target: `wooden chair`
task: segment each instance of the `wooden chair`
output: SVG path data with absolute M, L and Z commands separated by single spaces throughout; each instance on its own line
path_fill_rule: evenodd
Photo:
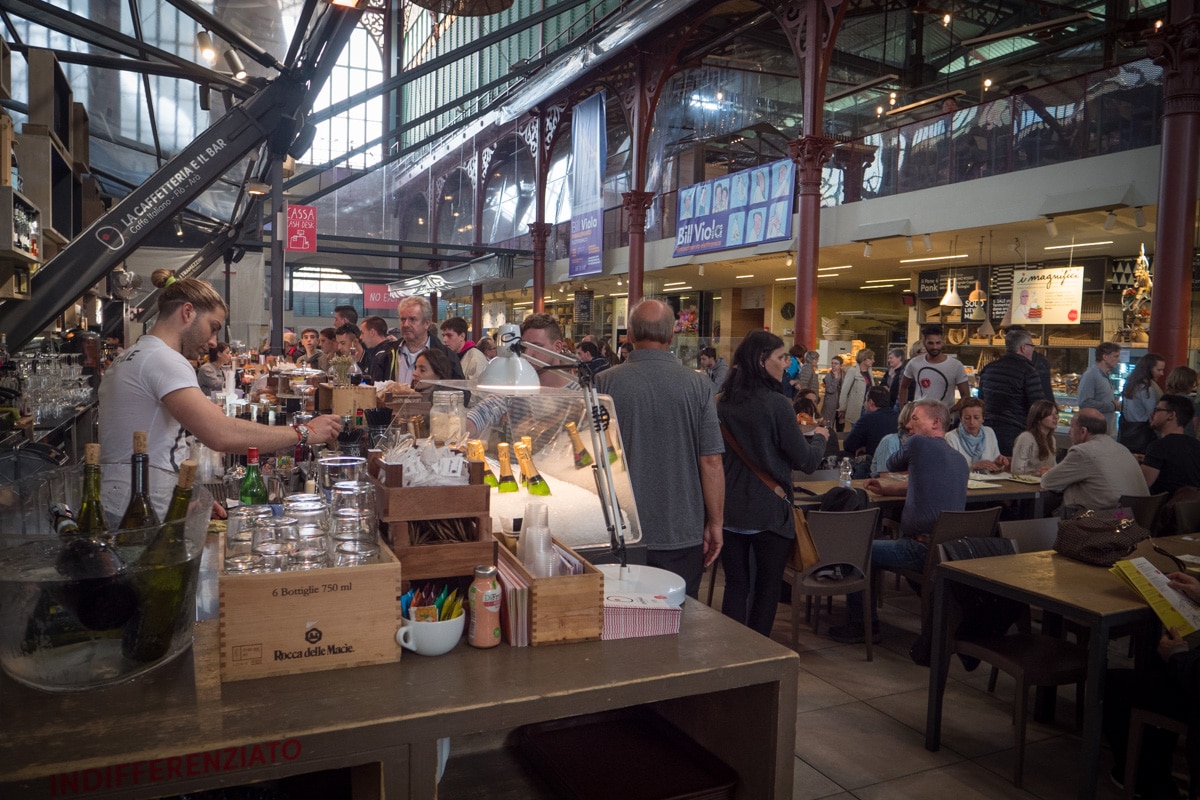
M 1173 732 L 1181 736 L 1186 736 L 1188 732 L 1187 723 L 1165 715 L 1135 706 L 1131 713 L 1127 747 L 1124 781 L 1126 797 L 1130 800 L 1135 798 L 1137 771 L 1142 745 L 1144 728 L 1150 726 Z M 1200 794 L 1200 776 L 1190 776 L 1188 797 L 1195 798 Z
M 1017 552 L 1034 552 L 1052 549 L 1057 535 L 1059 518 L 1053 517 L 1025 520 L 999 521 L 1000 536 L 1013 541 L 1016 547 Z
M 1001 508 L 997 506 L 978 510 L 962 511 L 945 511 L 941 513 L 927 542 L 928 548 L 924 567 L 920 570 L 901 568 L 891 570 L 917 584 L 920 589 L 923 627 L 931 617 L 932 605 L 931 599 L 933 580 L 933 572 L 939 560 L 938 545 L 961 538 L 993 536 Z
M 1119 506 L 1129 508 L 1137 522 L 1149 531 L 1153 535 L 1157 535 L 1157 523 L 1160 512 L 1168 497 L 1168 493 L 1164 492 L 1158 494 L 1146 496 L 1134 496 L 1122 495 L 1119 500 Z
M 1013 780 L 1015 787 L 1022 787 L 1024 752 L 1028 716 L 1030 688 L 1038 686 L 1054 686 L 1076 683 L 1076 725 L 1081 728 L 1084 698 L 1084 688 L 1087 671 L 1087 646 L 1032 633 L 1029 613 L 1025 608 L 1014 623 L 1017 633 L 952 634 L 948 652 L 978 659 L 991 665 L 992 671 L 987 691 L 994 692 L 998 670 L 1013 675 L 1016 685 L 1013 714 L 1016 753 Z M 990 609 L 991 613 L 982 617 L 983 609 L 976 609 L 976 619 L 996 620 L 997 609 Z M 1016 540 L 1008 539 L 1010 552 L 1017 552 Z M 966 548 L 966 552 L 974 552 L 973 548 Z
M 1175 532 L 1181 534 L 1186 533 L 1190 534 L 1200 532 L 1200 501 L 1189 501 L 1175 504 L 1174 508 L 1175 522 Z
M 819 563 L 803 571 L 797 571 L 790 565 L 785 567 L 784 580 L 791 585 L 792 647 L 798 647 L 800 618 L 800 596 L 834 597 L 861 591 L 863 608 L 867 661 L 873 661 L 871 609 L 871 550 L 880 510 L 876 507 L 860 511 L 840 512 L 811 511 L 807 516 L 809 528 L 820 558 Z M 857 577 L 847 577 L 840 580 L 829 580 L 816 577 L 817 571 L 828 570 L 838 565 L 849 565 L 861 574 Z M 814 634 L 818 631 L 820 606 L 817 602 L 811 621 Z

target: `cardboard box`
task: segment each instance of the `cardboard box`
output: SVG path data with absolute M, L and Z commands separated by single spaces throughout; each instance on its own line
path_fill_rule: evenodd
M 499 545 L 498 557 L 510 568 L 525 579 L 529 586 L 529 617 L 530 642 L 533 646 L 595 640 L 601 638 L 603 627 L 603 574 L 575 551 L 554 539 L 557 545 L 581 561 L 584 567 L 583 574 L 540 578 L 534 578 L 519 560 L 504 547 Z
M 358 386 L 336 387 L 326 383 L 321 383 L 318 388 L 316 403 L 317 409 L 324 413 L 328 411 L 338 416 L 354 416 L 358 408 L 375 408 L 377 404 L 377 395 L 373 386 Z
M 401 565 L 386 545 L 380 545 L 380 563 L 318 570 L 256 574 L 219 574 L 219 632 L 221 680 L 230 681 L 400 661 L 401 648 L 394 639 L 400 624 Z M 220 550 L 224 564 L 225 539 L 222 533 Z
M 455 576 L 472 575 L 476 566 L 484 564 L 495 564 L 497 543 L 491 534 L 490 495 L 493 489 L 482 482 L 482 471 L 477 469 L 472 472 L 472 484 L 463 486 L 402 487 L 402 470 L 397 466 L 384 465 L 379 459 L 377 451 L 373 451 L 368 470 L 376 487 L 377 512 L 385 538 L 402 564 L 406 581 Z M 413 544 L 411 538 L 411 524 L 419 520 L 460 519 L 468 526 L 471 540 L 441 544 Z

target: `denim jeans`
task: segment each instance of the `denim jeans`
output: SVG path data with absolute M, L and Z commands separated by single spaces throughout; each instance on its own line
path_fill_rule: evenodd
M 893 540 L 877 540 L 872 543 L 872 566 L 886 569 L 905 568 L 919 571 L 924 569 L 928 546 L 911 538 L 907 537 Z M 861 626 L 863 622 L 862 605 L 862 592 L 855 592 L 847 596 L 847 624 Z M 872 619 L 875 624 L 878 620 L 875 609 L 872 606 Z

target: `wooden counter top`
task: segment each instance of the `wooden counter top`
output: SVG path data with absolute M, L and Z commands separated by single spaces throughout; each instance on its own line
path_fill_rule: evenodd
M 218 674 L 215 620 L 197 624 L 194 648 L 146 677 L 114 687 L 81 693 L 47 694 L 0 678 L 0 796 L 65 796 L 55 776 L 122 765 L 127 772 L 121 797 L 152 797 L 231 780 L 227 772 L 192 774 L 191 782 L 167 780 L 131 791 L 130 769 L 146 778 L 152 768 L 138 764 L 247 745 L 273 745 L 278 759 L 262 776 L 247 768 L 245 779 L 311 771 L 343 750 L 341 761 L 362 764 L 373 746 L 412 744 L 425 755 L 438 737 L 507 729 L 529 723 L 649 703 L 743 775 L 739 798 L 790 797 L 798 662 L 796 654 L 690 599 L 686 603 L 680 635 L 530 648 L 471 649 L 464 641 L 447 656 L 428 658 L 406 652 L 399 663 L 222 684 Z M 414 760 L 408 795 L 431 797 L 434 784 L 416 779 Z M 301 752 L 293 764 L 281 764 L 287 753 Z M 291 751 L 279 751 L 279 743 L 292 740 Z

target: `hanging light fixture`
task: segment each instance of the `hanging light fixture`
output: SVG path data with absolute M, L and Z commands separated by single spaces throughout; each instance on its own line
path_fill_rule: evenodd
M 864 258 L 870 258 L 872 251 L 872 244 L 869 240 L 865 244 L 863 254 Z
M 1109 231 L 1113 230 L 1117 221 L 1117 216 L 1114 209 L 1107 212 L 1103 226 L 1103 230 Z
M 786 258 L 785 263 L 785 267 L 792 267 L 794 263 L 793 253 L 789 251 Z
M 948 288 L 946 293 L 941 300 L 939 305 L 949 307 L 962 307 L 964 302 L 956 290 L 956 278 L 950 277 L 948 284 Z
M 1141 228 L 1145 227 L 1147 223 L 1146 217 L 1142 206 L 1137 206 L 1134 210 L 1134 218 L 1136 227 Z
M 1046 217 L 1046 230 L 1048 235 L 1053 238 L 1058 236 L 1058 229 L 1053 217 Z
M 233 77 L 237 80 L 245 80 L 248 74 L 237 52 L 231 48 L 225 51 L 224 56 L 225 60 L 231 71 Z
M 200 30 L 196 35 L 196 40 L 197 50 L 202 59 L 211 65 L 215 63 L 217 55 L 210 33 L 206 30 Z
M 905 248 L 907 253 L 912 253 L 914 248 L 913 243 L 913 239 L 911 235 L 905 237 Z
M 926 251 L 928 252 L 932 251 L 933 247 L 932 243 L 931 234 L 927 233 L 923 235 L 923 244 Z

